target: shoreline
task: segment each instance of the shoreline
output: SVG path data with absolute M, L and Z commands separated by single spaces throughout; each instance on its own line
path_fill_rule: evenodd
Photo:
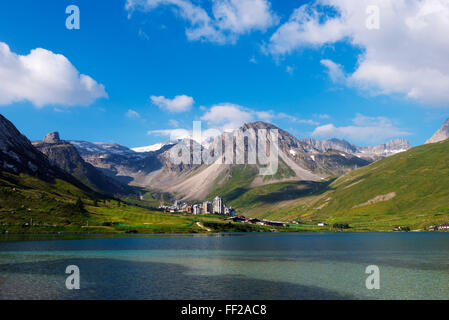
M 21 241 L 38 241 L 67 240 L 102 239 L 133 238 L 144 238 L 177 237 L 218 237 L 241 236 L 253 236 L 276 235 L 283 235 L 287 236 L 292 235 L 330 235 L 347 233 L 354 234 L 401 234 L 405 233 L 422 234 L 436 233 L 440 234 L 449 233 L 446 231 L 440 231 L 432 232 L 428 231 L 412 232 L 376 231 L 365 232 L 361 231 L 348 231 L 344 232 L 334 231 L 303 231 L 301 232 L 221 232 L 215 233 L 211 232 L 197 233 L 153 233 L 131 234 L 118 233 L 76 234 L 65 233 L 61 234 L 50 233 L 46 234 L 0 234 L 0 242 Z

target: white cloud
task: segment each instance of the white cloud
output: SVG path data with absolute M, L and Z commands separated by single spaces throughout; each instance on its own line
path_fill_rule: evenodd
M 324 65 L 327 69 L 328 74 L 332 81 L 335 82 L 340 82 L 345 80 L 345 76 L 343 71 L 342 70 L 342 66 L 337 64 L 332 61 L 328 59 L 324 59 L 320 61 L 322 65 Z
M 278 22 L 278 18 L 270 9 L 270 3 L 266 0 L 219 0 L 213 2 L 213 12 L 216 23 L 219 30 L 226 31 L 237 34 L 243 34 L 253 30 L 264 30 Z
M 201 120 L 206 121 L 210 127 L 218 127 L 225 131 L 235 130 L 245 123 L 253 121 L 256 117 L 265 120 L 269 119 L 270 115 L 268 112 L 257 112 L 243 107 L 235 104 L 227 103 L 224 103 L 212 106 L 201 118 Z
M 268 0 L 215 0 L 212 4 L 212 15 L 209 15 L 206 10 L 188 0 L 127 0 L 126 7 L 130 17 L 134 10 L 140 10 L 145 12 L 149 12 L 161 6 L 172 6 L 184 20 L 188 21 L 189 25 L 186 29 L 186 34 L 189 40 L 205 40 L 218 43 L 232 43 L 236 41 L 239 36 L 256 30 L 264 31 L 268 28 L 278 23 L 278 17 L 271 10 L 271 6 Z
M 139 118 L 141 117 L 139 113 L 131 109 L 130 109 L 126 112 L 125 116 L 126 114 L 126 117 L 131 118 Z
M 193 136 L 192 130 L 183 129 L 179 128 L 180 129 L 172 129 L 154 130 L 148 131 L 148 135 L 153 135 L 162 136 L 170 139 L 170 141 L 174 141 L 186 139 L 191 139 L 197 142 L 202 144 L 209 141 L 222 133 L 216 129 L 206 129 L 201 131 L 201 137 Z
M 220 103 L 208 108 L 203 107 L 204 114 L 200 118 L 200 120 L 206 122 L 201 124 L 202 130 L 201 140 L 197 137 L 192 137 L 192 130 L 183 129 L 181 128 L 157 130 L 152 130 L 147 133 L 151 135 L 157 135 L 169 137 L 173 140 L 184 139 L 189 138 L 197 140 L 197 142 L 202 143 L 206 142 L 224 132 L 230 132 L 239 128 L 244 124 L 257 121 L 264 121 L 269 122 L 274 119 L 280 119 L 289 121 L 295 123 L 313 125 L 317 125 L 320 123 L 310 120 L 300 119 L 285 113 L 276 113 L 272 111 L 259 111 L 250 109 L 236 104 L 228 103 Z M 175 127 L 179 124 L 176 120 L 174 123 L 171 119 L 169 123 Z
M 250 109 L 239 105 L 228 103 L 222 103 L 212 106 L 201 118 L 201 120 L 206 121 L 209 127 L 217 128 L 223 131 L 231 131 L 239 128 L 245 123 L 257 121 L 262 121 L 269 122 L 276 119 L 286 120 L 294 123 L 312 125 L 319 125 L 319 123 L 315 121 L 307 119 L 300 119 L 291 115 L 282 112 L 277 114 L 273 111 L 259 111 Z
M 316 8 L 312 5 L 303 5 L 294 11 L 288 22 L 281 25 L 278 29 L 271 37 L 267 48 L 269 52 L 275 55 L 290 53 L 298 48 L 308 46 L 319 46 L 326 43 L 332 43 L 342 39 L 345 34 L 345 30 L 344 25 L 337 20 L 330 19 L 324 24 L 320 24 L 320 15 Z
M 449 0 L 361 0 L 357 1 L 347 0 L 317 0 L 295 10 L 288 21 L 282 25 L 272 36 L 266 50 L 276 56 L 290 53 L 305 48 L 316 48 L 341 41 L 345 41 L 362 50 L 358 59 L 358 64 L 355 71 L 344 79 L 348 85 L 357 87 L 375 94 L 399 94 L 424 104 L 448 106 L 449 102 L 449 44 L 446 37 L 449 32 Z M 367 29 L 367 7 L 375 5 L 380 9 L 380 30 Z M 343 75 L 337 64 L 328 59 L 321 62 L 328 67 L 330 76 L 340 80 Z
M 34 49 L 27 55 L 19 55 L 11 52 L 9 47 L 6 43 L 0 42 L 0 105 L 7 105 L 15 102 L 28 101 L 39 107 L 47 105 L 78 106 L 85 106 L 91 104 L 96 100 L 100 98 L 107 98 L 107 94 L 103 85 L 99 84 L 89 76 L 79 73 L 66 57 L 41 48 Z
M 151 96 L 150 98 L 153 104 L 157 105 L 160 109 L 166 110 L 170 112 L 177 113 L 188 111 L 193 106 L 194 102 L 194 98 L 184 95 L 179 95 L 171 99 L 167 98 L 163 96 Z
M 379 143 L 383 143 L 388 139 L 402 137 L 411 134 L 395 126 L 391 120 L 385 117 L 368 117 L 358 113 L 352 121 L 354 125 L 338 127 L 332 124 L 328 124 L 315 128 L 312 134 L 313 137 L 329 139 L 330 138 L 335 138 L 346 139 L 351 142 L 375 144 Z

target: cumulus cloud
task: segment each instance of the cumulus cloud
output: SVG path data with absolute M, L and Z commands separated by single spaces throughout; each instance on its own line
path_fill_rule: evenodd
M 39 108 L 48 105 L 77 106 L 85 106 L 91 104 L 96 100 L 100 98 L 108 98 L 107 94 L 103 85 L 98 83 L 88 75 L 80 74 L 65 56 L 40 48 L 34 49 L 27 55 L 19 55 L 12 52 L 6 43 L 0 42 L 0 105 L 6 105 L 17 102 L 24 101 L 29 101 Z
M 272 111 L 256 111 L 236 104 L 226 103 L 221 103 L 204 110 L 205 112 L 200 118 L 200 120 L 206 122 L 201 124 L 202 128 L 202 133 L 201 137 L 194 137 L 191 128 L 190 130 L 179 128 L 172 129 L 154 130 L 149 131 L 148 134 L 170 137 L 171 140 L 176 140 L 189 138 L 201 143 L 207 142 L 224 132 L 229 132 L 239 128 L 245 123 L 246 123 L 258 120 L 268 121 L 276 116 Z
M 126 7 L 130 17 L 133 11 L 138 10 L 149 12 L 161 6 L 168 6 L 173 7 L 182 18 L 187 21 L 189 25 L 186 29 L 186 34 L 189 40 L 204 40 L 219 43 L 232 43 L 236 41 L 239 36 L 256 30 L 264 31 L 268 28 L 278 23 L 278 17 L 272 12 L 270 4 L 268 0 L 215 0 L 212 4 L 212 16 L 205 9 L 199 6 L 194 4 L 189 0 L 127 0 Z
M 423 104 L 438 106 L 448 106 L 449 100 L 449 44 L 446 36 L 449 32 L 449 0 L 440 0 L 317 0 L 296 9 L 287 22 L 280 26 L 272 36 L 265 50 L 276 56 L 283 55 L 305 48 L 316 48 L 342 41 L 346 42 L 361 50 L 356 69 L 353 73 L 345 76 L 336 62 L 328 60 L 321 61 L 327 67 L 330 77 L 338 81 L 344 77 L 345 84 L 366 90 L 374 94 L 399 94 Z M 366 28 L 369 15 L 366 9 L 370 6 L 378 6 L 380 15 L 380 30 Z
M 208 142 L 212 139 L 221 134 L 221 132 L 216 129 L 201 129 L 201 136 L 193 135 L 192 130 L 177 128 L 179 129 L 174 129 L 152 130 L 148 131 L 148 135 L 153 135 L 162 136 L 170 139 L 170 141 L 175 141 L 187 139 L 191 139 L 201 144 Z
M 231 131 L 237 129 L 245 123 L 259 120 L 262 121 L 271 121 L 276 115 L 271 111 L 256 111 L 236 104 L 228 103 L 223 103 L 212 106 L 201 118 L 201 120 L 206 121 L 209 127 L 219 128 L 220 130 L 227 131 Z
M 257 121 L 264 121 L 269 122 L 275 120 L 286 120 L 293 123 L 312 125 L 319 125 L 319 123 L 315 121 L 307 119 L 301 119 L 291 115 L 281 112 L 282 113 L 277 113 L 271 110 L 263 111 L 253 110 L 236 104 L 228 103 L 223 103 L 212 106 L 201 118 L 201 120 L 206 121 L 209 127 L 219 128 L 220 130 L 227 131 L 231 131 L 237 129 L 245 123 Z
M 312 120 L 301 119 L 284 113 L 276 113 L 270 110 L 266 111 L 255 110 L 231 103 L 220 103 L 208 108 L 203 107 L 204 114 L 200 118 L 201 122 L 199 124 L 202 128 L 202 137 L 194 137 L 191 129 L 176 128 L 179 124 L 177 121 L 169 122 L 174 128 L 159 130 L 154 130 L 148 131 L 148 135 L 156 135 L 170 137 L 171 140 L 176 140 L 189 138 L 195 140 L 200 143 L 210 142 L 214 138 L 224 132 L 230 132 L 239 128 L 246 123 L 258 121 L 263 121 L 270 122 L 275 119 L 286 120 L 297 124 L 318 125 L 320 124 Z
M 332 43 L 341 40 L 346 34 L 346 28 L 337 18 L 333 19 L 329 19 L 324 23 L 320 23 L 323 15 L 318 10 L 314 3 L 310 5 L 304 5 L 295 10 L 288 21 L 281 25 L 275 33 L 271 37 L 267 48 L 269 52 L 275 55 L 287 54 L 302 47 L 317 47 L 327 43 Z
M 150 98 L 153 104 L 164 110 L 174 113 L 178 113 L 188 111 L 192 107 L 194 103 L 194 99 L 192 97 L 184 95 L 179 95 L 171 99 L 167 98 L 163 96 L 151 96 Z
M 395 126 L 392 120 L 385 117 L 369 117 L 358 113 L 352 121 L 353 125 L 337 127 L 333 124 L 328 124 L 316 127 L 311 136 L 318 138 L 326 138 L 324 139 L 335 138 L 346 139 L 352 142 L 374 144 L 386 142 L 384 140 L 410 135 L 410 133 Z

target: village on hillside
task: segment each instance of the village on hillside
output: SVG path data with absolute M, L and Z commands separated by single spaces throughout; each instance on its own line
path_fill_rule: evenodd
M 181 213 L 181 212 L 195 215 L 199 215 L 216 214 L 225 216 L 229 217 L 224 220 L 226 221 L 241 223 L 245 223 L 264 226 L 268 226 L 285 227 L 287 223 L 276 221 L 266 220 L 262 220 L 255 218 L 247 218 L 241 215 L 236 216 L 236 212 L 234 208 L 226 206 L 222 198 L 217 195 L 212 202 L 208 201 L 201 203 L 197 204 L 193 204 L 181 203 L 176 199 L 172 205 L 167 205 L 161 204 L 159 208 L 165 212 L 176 213 Z
M 194 204 L 190 205 L 185 202 L 181 203 L 176 199 L 173 204 L 168 206 L 161 204 L 159 208 L 164 211 L 174 213 L 179 212 L 183 212 L 195 215 L 208 214 L 216 214 L 228 216 L 233 217 L 235 216 L 235 210 L 231 207 L 227 207 L 221 197 L 218 196 L 214 198 L 213 202 L 208 201 L 198 204 Z

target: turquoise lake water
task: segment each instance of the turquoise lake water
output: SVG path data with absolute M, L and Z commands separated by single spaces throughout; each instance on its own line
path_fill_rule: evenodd
M 449 299 L 449 233 L 336 233 L 314 234 L 254 234 L 185 236 L 63 240 L 17 241 L 0 241 L 0 299 Z M 68 290 L 65 285 L 66 277 L 65 270 L 68 265 L 77 265 L 80 270 L 81 290 Z M 377 265 L 380 270 L 380 290 L 368 290 L 364 284 L 369 275 L 364 272 L 368 265 Z

